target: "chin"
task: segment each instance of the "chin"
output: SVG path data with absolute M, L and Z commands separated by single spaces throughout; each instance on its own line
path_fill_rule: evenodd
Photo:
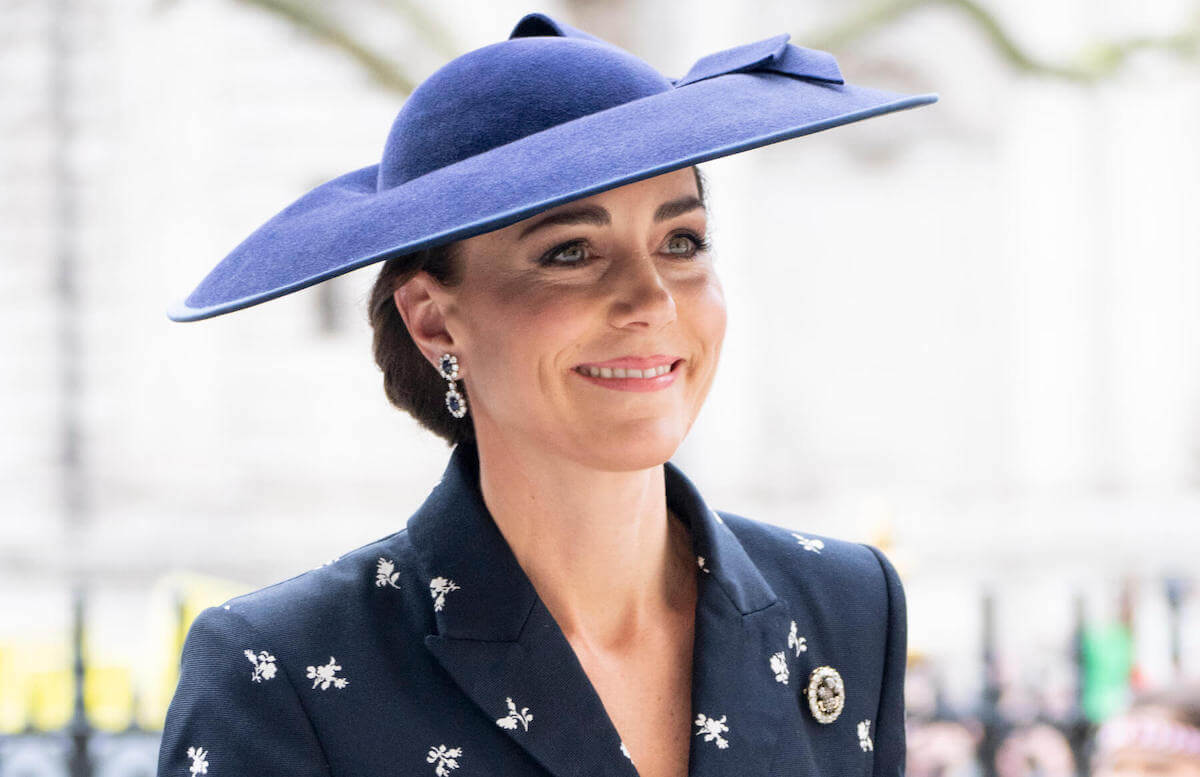
M 592 467 L 609 471 L 627 471 L 644 470 L 660 465 L 674 456 L 682 441 L 682 435 L 676 433 L 634 434 L 623 436 L 611 429 L 602 439 L 590 437 L 581 444 L 584 450 L 582 455 Z

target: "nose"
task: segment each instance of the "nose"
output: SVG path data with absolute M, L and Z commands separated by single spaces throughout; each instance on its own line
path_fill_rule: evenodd
M 635 255 L 629 255 L 620 265 L 612 282 L 612 317 L 614 326 L 624 327 L 634 323 L 644 323 L 654 328 L 676 317 L 676 301 L 668 285 L 663 279 L 654 256 L 640 252 Z

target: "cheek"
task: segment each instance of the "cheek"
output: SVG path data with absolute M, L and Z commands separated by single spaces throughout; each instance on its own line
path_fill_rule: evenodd
M 713 330 L 723 336 L 726 329 L 727 319 L 727 309 L 723 294 L 718 293 L 714 298 L 709 311 L 712 322 Z
M 718 348 L 726 330 L 727 310 L 723 289 L 715 274 L 709 276 L 702 282 L 698 282 L 687 297 L 689 315 L 697 329 L 703 333 L 706 338 L 711 341 L 714 349 Z
M 570 351 L 580 343 L 587 341 L 586 332 L 595 326 L 595 309 L 593 304 L 561 288 L 543 289 L 527 284 L 523 288 L 515 286 L 507 293 L 495 296 L 474 324 L 476 350 L 483 351 L 478 358 L 485 359 L 493 369 L 513 371 L 518 369 L 534 378 L 545 369 L 569 368 Z

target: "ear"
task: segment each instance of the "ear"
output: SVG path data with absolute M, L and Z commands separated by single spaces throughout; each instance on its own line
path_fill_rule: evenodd
M 444 307 L 448 301 L 434 278 L 423 270 L 413 275 L 409 280 L 397 287 L 393 293 L 393 301 L 413 341 L 430 363 L 436 369 L 443 353 L 457 353 L 456 343 L 447 328 Z

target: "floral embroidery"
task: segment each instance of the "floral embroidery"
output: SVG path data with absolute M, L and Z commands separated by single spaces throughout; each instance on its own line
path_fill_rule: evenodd
M 632 763 L 633 761 L 629 751 L 622 740 L 620 743 L 620 750 Z
M 715 740 L 718 748 L 722 749 L 726 749 L 729 745 L 728 741 L 721 736 L 721 732 L 728 732 L 730 728 L 725 724 L 726 718 L 725 714 L 718 720 L 714 718 L 707 717 L 701 712 L 693 723 L 702 729 L 695 734 L 705 734 L 704 741 L 711 741 Z
M 443 744 L 436 747 L 432 747 L 427 754 L 427 762 L 432 763 L 437 762 L 435 772 L 438 777 L 445 777 L 451 769 L 456 769 L 459 765 L 456 759 L 462 755 L 462 747 L 448 748 Z
M 811 551 L 818 553 L 824 546 L 823 540 L 817 539 L 809 539 L 799 534 L 793 532 L 792 534 L 805 549 Z
M 787 644 L 789 648 L 794 648 L 797 656 L 802 652 L 807 650 L 806 639 L 805 637 L 797 635 L 797 626 L 796 621 L 792 620 Z
M 435 600 L 434 611 L 442 611 L 445 600 L 445 594 L 451 591 L 460 589 L 461 588 L 452 581 L 440 576 L 433 578 L 430 582 L 431 595 Z
M 192 764 L 189 770 L 191 774 L 207 774 L 207 768 L 208 764 L 207 759 L 208 752 L 201 747 L 189 747 L 187 753 L 188 757 L 192 759 Z
M 533 714 L 528 712 L 528 707 L 522 708 L 520 712 L 517 712 L 516 707 L 511 697 L 506 697 L 506 701 L 509 709 L 508 715 L 495 721 L 502 728 L 513 730 L 516 728 L 518 722 L 523 723 L 525 731 L 528 731 L 528 724 L 533 718 Z
M 770 663 L 772 670 L 775 674 L 776 681 L 784 684 L 788 684 L 789 671 L 786 662 L 786 655 L 784 651 L 778 651 L 770 657 Z
M 380 557 L 377 563 L 375 585 L 379 587 L 390 585 L 396 588 L 402 588 L 396 582 L 400 573 L 394 571 L 394 561 Z
M 244 654 L 255 667 L 251 678 L 253 682 L 260 682 L 271 679 L 275 676 L 277 668 L 275 663 L 276 659 L 266 651 L 260 651 L 257 655 L 253 650 L 245 649 Z
M 701 570 L 709 574 L 710 569 L 705 566 L 705 560 L 703 556 L 697 555 L 697 561 L 698 565 Z
M 328 689 L 331 682 L 338 689 L 344 688 L 348 682 L 346 678 L 334 676 L 336 672 L 343 667 L 335 663 L 335 658 L 331 656 L 328 664 L 319 667 L 307 666 L 307 677 L 314 680 L 314 689 L 320 684 L 322 690 Z
M 857 725 L 857 729 L 860 745 L 863 751 L 873 750 L 873 744 L 871 739 L 868 734 L 870 723 L 870 719 L 861 721 Z

